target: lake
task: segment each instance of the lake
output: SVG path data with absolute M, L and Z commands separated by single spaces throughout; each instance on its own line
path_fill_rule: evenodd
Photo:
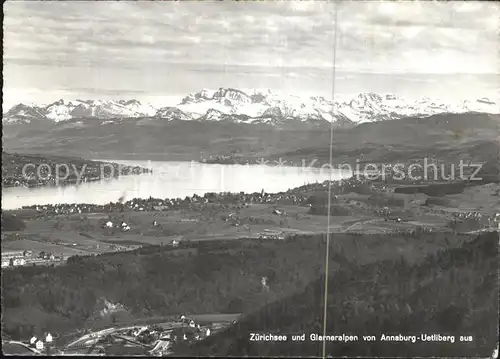
M 330 179 L 335 180 L 350 177 L 351 173 L 317 168 L 295 167 L 267 165 L 230 165 L 206 164 L 195 162 L 153 161 L 116 161 L 118 164 L 139 166 L 152 169 L 154 173 L 126 176 L 115 179 L 107 178 L 99 181 L 63 187 L 26 188 L 22 187 L 7 188 L 2 190 L 2 209 L 15 209 L 23 206 L 66 203 L 81 203 L 104 204 L 117 201 L 123 195 L 127 201 L 133 198 L 147 198 L 151 196 L 158 198 L 183 198 L 195 194 L 202 195 L 208 192 L 259 192 L 263 189 L 269 193 L 280 192 L 309 183 L 322 182 Z

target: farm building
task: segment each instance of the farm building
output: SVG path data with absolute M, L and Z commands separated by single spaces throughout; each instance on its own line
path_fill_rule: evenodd
M 12 251 L 8 252 L 2 252 L 2 259 L 6 258 L 11 259 L 9 258 L 22 257 L 24 256 L 24 251 Z
M 26 264 L 26 260 L 23 258 L 11 258 L 9 261 L 9 265 L 12 266 L 22 266 Z

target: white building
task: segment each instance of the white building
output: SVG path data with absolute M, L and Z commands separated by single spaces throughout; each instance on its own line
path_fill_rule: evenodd
M 125 222 L 122 222 L 121 224 L 121 228 L 123 232 L 129 231 L 131 229 L 129 225 Z
M 44 349 L 44 345 L 43 341 L 39 340 L 37 342 L 36 340 L 35 348 L 38 350 L 42 350 Z
M 48 343 L 52 343 L 53 339 L 52 335 L 49 333 L 47 333 L 45 338 L 45 342 Z
M 21 266 L 26 264 L 26 260 L 23 258 L 14 258 L 12 262 L 13 266 Z
M 160 340 L 167 340 L 167 341 L 171 339 L 171 334 L 169 333 L 165 333 L 167 334 L 163 334 L 160 338 Z
M 2 252 L 2 258 L 11 258 L 20 257 L 24 256 L 24 251 L 12 251 L 10 252 Z
M 31 341 L 29 341 L 31 345 L 34 345 L 37 341 L 39 339 L 35 336 L 34 336 L 29 340 Z

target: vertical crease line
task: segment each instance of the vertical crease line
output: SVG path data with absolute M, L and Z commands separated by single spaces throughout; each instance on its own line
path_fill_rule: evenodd
M 330 174 L 328 183 L 327 218 L 326 248 L 325 261 L 325 267 L 324 298 L 323 329 L 322 358 L 326 359 L 326 343 L 327 315 L 328 293 L 328 283 L 329 261 L 330 234 L 331 208 L 332 175 L 333 169 L 332 165 L 333 149 L 333 123 L 335 107 L 335 85 L 336 63 L 337 44 L 338 6 L 337 1 L 334 1 L 334 29 L 333 52 L 332 81 L 332 116 L 330 124 L 330 137 L 329 160 L 329 168 Z

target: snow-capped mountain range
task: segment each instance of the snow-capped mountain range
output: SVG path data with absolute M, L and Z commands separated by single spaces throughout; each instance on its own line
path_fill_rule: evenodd
M 3 123 L 29 123 L 42 120 L 60 122 L 78 118 L 86 118 L 93 117 L 107 120 L 129 118 L 148 118 L 160 120 L 230 121 L 241 123 L 263 123 L 278 124 L 288 120 L 298 120 L 304 122 L 333 122 L 355 124 L 397 119 L 410 116 L 426 116 L 442 113 L 455 113 L 476 112 L 500 114 L 500 104 L 484 97 L 473 101 L 467 100 L 454 104 L 449 104 L 425 98 L 413 102 L 390 94 L 361 93 L 351 98 L 338 98 L 334 102 L 321 96 L 305 97 L 279 94 L 270 90 L 221 88 L 217 90 L 204 90 L 185 96 L 177 106 L 157 107 L 134 100 L 127 101 L 101 100 L 75 101 L 67 102 L 60 100 L 47 106 L 26 105 L 20 104 L 15 106 L 3 115 Z

